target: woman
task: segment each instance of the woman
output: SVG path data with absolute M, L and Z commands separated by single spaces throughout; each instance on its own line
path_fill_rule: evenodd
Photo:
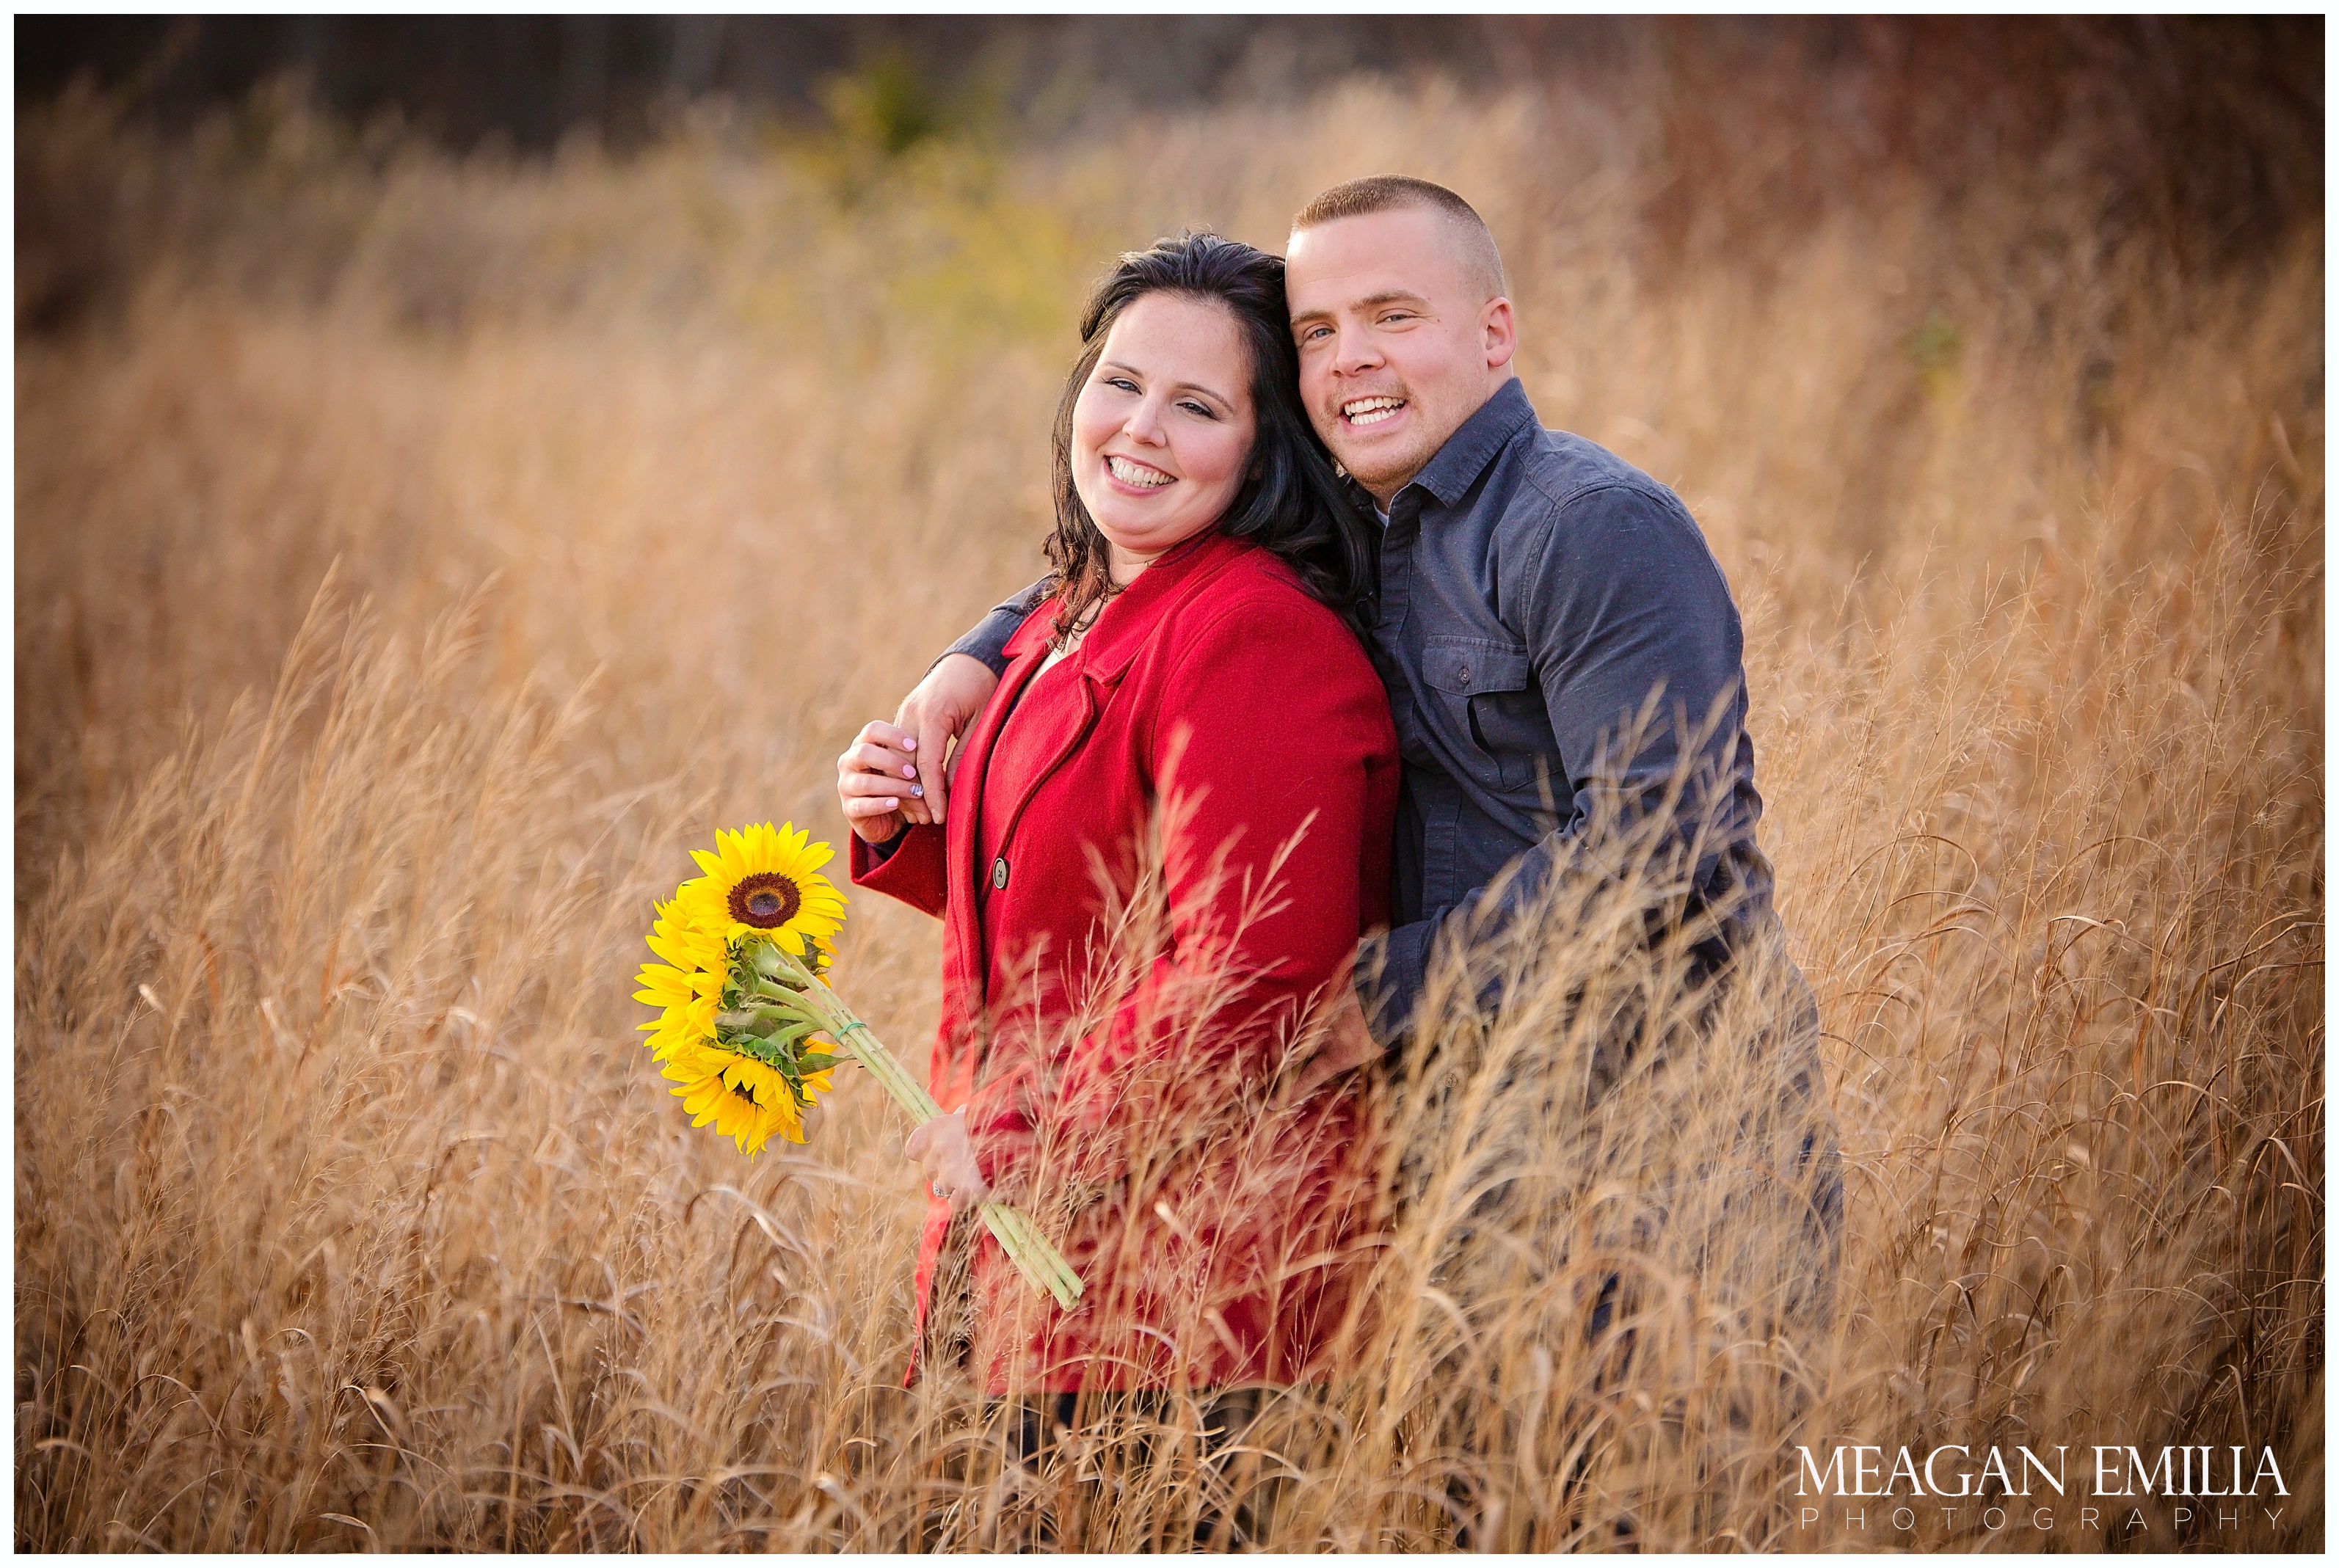
M 1052 595 L 1010 645 L 1007 674 L 961 745 L 948 826 L 909 825 L 900 803 L 917 793 L 906 735 L 872 723 L 840 759 L 840 796 L 854 831 L 853 878 L 944 919 L 943 1011 L 930 1076 L 941 1114 L 908 1140 L 933 1193 L 916 1278 L 922 1354 L 963 1356 L 993 1395 L 1240 1386 L 1313 1379 L 1346 1304 L 1341 1282 L 1373 1203 L 1357 1096 L 1337 1078 L 1305 1095 L 1288 1053 L 1315 1003 L 1347 988 L 1357 936 L 1385 921 L 1398 758 L 1386 694 L 1338 608 L 1355 598 L 1364 544 L 1299 403 L 1278 258 L 1204 233 L 1127 256 L 1092 299 L 1056 422 Z M 970 1209 L 992 1192 L 1028 1208 L 1055 1235 L 1088 1291 L 1070 1313 L 1027 1288 Z

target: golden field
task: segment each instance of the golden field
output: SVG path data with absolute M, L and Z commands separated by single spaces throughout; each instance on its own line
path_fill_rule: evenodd
M 1191 1466 L 1002 1475 L 998 1420 L 947 1378 L 901 1391 L 920 1198 L 883 1096 L 850 1074 L 807 1143 L 748 1159 L 689 1125 L 632 1033 L 648 914 L 719 826 L 788 818 L 841 842 L 832 759 L 981 610 L 1038 571 L 1048 429 L 1083 288 L 1117 251 L 1194 223 L 1278 249 L 1288 212 L 1336 179 L 1401 167 L 1469 195 L 1505 247 L 1536 409 L 1673 484 L 1701 520 L 1744 611 L 1763 827 L 1794 952 L 1818 997 L 1848 1191 L 1843 1276 L 1833 1327 L 1784 1362 L 1677 1294 L 1621 1369 L 1551 1326 L 1583 1271 L 1524 1294 L 1516 1270 L 1431 1272 L 1462 1197 L 1433 1169 L 1377 1283 L 1386 1303 L 1345 1386 L 1277 1452 L 1288 1479 L 1269 1543 L 1291 1549 L 1612 1545 L 1693 1549 L 2315 1547 L 2323 1536 L 2323 233 L 2317 207 L 2218 252 L 2106 196 L 2091 119 L 1979 181 L 1888 150 L 1856 181 L 1820 177 L 1785 122 L 1795 89 L 1659 94 L 1628 71 L 1610 93 L 1351 83 L 1291 105 L 1157 114 L 1045 143 L 941 136 L 893 153 L 865 131 L 772 136 L 702 114 L 637 154 L 465 159 L 331 123 L 281 94 L 165 139 L 81 94 L 20 119 L 16 474 L 16 1542 L 25 1549 L 894 1549 L 1012 1545 L 1048 1511 L 1064 1545 L 1167 1541 L 1195 1506 Z M 2231 1527 L 2063 1507 L 2051 1533 L 1929 1503 L 1914 1531 L 1794 1516 L 1791 1444 L 1935 1446 L 2272 1445 L 2289 1494 Z M 1391 1108 L 1424 1160 L 1498 1144 L 1546 1193 L 1549 1223 L 1593 1225 L 1576 1155 L 1662 1163 L 1701 1139 L 1697 1097 L 1657 1087 L 1623 1101 L 1642 1121 L 1472 1142 L 1526 1019 L 1483 1052 L 1450 1051 L 1443 1109 Z M 905 1056 L 920 1055 L 938 1003 L 935 924 L 864 895 L 843 937 L 839 984 Z M 1732 1400 L 1782 1365 L 1801 1401 Z

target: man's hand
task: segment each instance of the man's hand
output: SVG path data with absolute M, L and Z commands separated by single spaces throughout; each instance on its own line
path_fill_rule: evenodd
M 921 1164 L 933 1195 L 950 1200 L 954 1214 L 963 1214 L 990 1196 L 975 1161 L 962 1110 L 937 1116 L 914 1130 L 903 1145 L 904 1157 Z
M 913 758 L 922 794 L 904 809 L 908 821 L 943 823 L 946 819 L 946 782 L 944 764 L 951 744 L 963 735 L 998 685 L 998 678 L 983 662 L 962 653 L 944 656 L 903 701 L 893 726 L 910 738 L 903 750 Z
M 1295 1099 L 1302 1099 L 1338 1075 L 1383 1056 L 1384 1049 L 1371 1033 L 1354 987 L 1345 981 L 1337 986 L 1337 995 L 1329 1000 L 1326 1030 L 1314 1055 L 1307 1060 L 1293 1090 Z

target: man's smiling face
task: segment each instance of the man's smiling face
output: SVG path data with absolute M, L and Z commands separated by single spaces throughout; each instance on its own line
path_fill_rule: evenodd
M 1324 222 L 1293 233 L 1288 249 L 1287 291 L 1299 357 L 1301 394 L 1315 427 L 1338 461 L 1385 507 L 1507 379 L 1515 338 L 1507 300 L 1493 296 L 1466 258 L 1448 218 L 1426 207 L 1406 206 Z

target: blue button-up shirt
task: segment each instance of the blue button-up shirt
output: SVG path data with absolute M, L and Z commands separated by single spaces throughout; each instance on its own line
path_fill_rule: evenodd
M 1363 976 L 1377 1034 L 1389 1040 L 1403 1035 L 1442 937 L 1475 909 L 1498 922 L 1531 904 L 1556 873 L 1576 867 L 1605 877 L 1638 876 L 1670 923 L 1711 913 L 1719 921 L 1701 948 L 1713 961 L 1756 927 L 1771 928 L 1772 869 L 1754 843 L 1761 808 L 1746 720 L 1741 623 L 1722 573 L 1687 509 L 1669 488 L 1592 441 L 1544 429 L 1515 379 L 1483 404 L 1393 501 L 1381 534 L 1377 593 L 1361 608 L 1372 655 L 1388 689 L 1405 769 L 1394 863 L 1394 930 L 1367 951 Z M 1031 599 L 1027 589 L 952 646 L 992 664 Z M 1689 787 L 1668 792 L 1678 771 Z

